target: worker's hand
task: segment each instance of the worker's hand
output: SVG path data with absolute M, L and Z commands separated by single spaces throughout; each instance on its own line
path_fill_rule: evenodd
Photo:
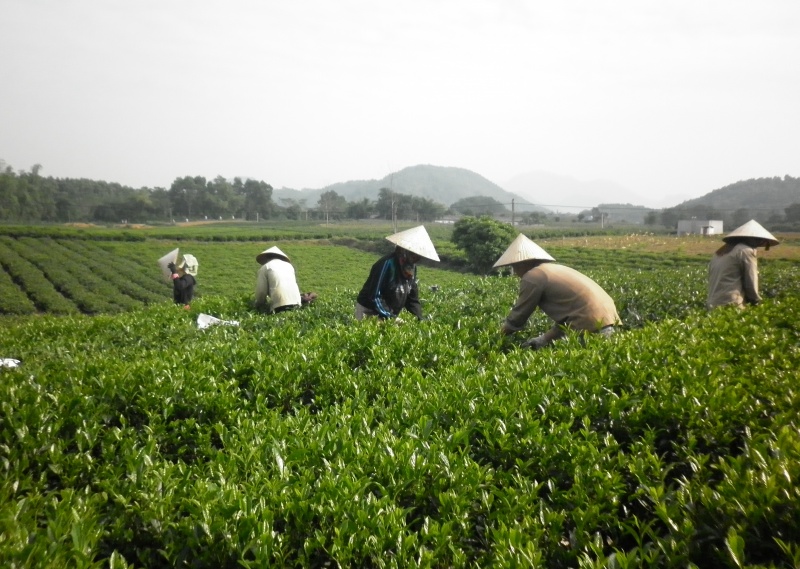
M 167 266 L 167 267 L 171 272 L 172 274 L 177 273 L 177 268 L 174 262 L 170 262 Z
M 521 347 L 536 350 L 543 348 L 545 345 L 544 341 L 540 337 L 536 337 L 527 340 L 521 344 Z

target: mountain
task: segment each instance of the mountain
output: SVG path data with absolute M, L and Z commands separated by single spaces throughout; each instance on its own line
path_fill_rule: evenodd
M 784 209 L 790 205 L 800 203 L 800 178 L 793 178 L 787 175 L 782 178 L 778 177 L 751 179 L 737 182 L 711 192 L 701 197 L 685 201 L 677 205 L 674 209 L 693 209 L 702 207 L 719 211 L 734 211 L 738 209 L 746 209 L 763 213 L 783 215 Z
M 479 197 L 489 197 L 509 206 L 513 198 L 516 202 L 525 201 L 522 197 L 504 189 L 475 172 L 462 168 L 427 165 L 417 165 L 389 174 L 380 180 L 362 180 L 337 183 L 318 189 L 297 190 L 285 188 L 273 190 L 273 199 L 280 204 L 281 199 L 305 200 L 309 206 L 317 203 L 321 194 L 331 190 L 350 201 L 359 201 L 364 198 L 376 200 L 381 188 L 389 188 L 398 193 L 427 198 L 448 206 L 464 198 Z M 540 211 L 548 211 L 544 208 L 535 208 Z
M 585 181 L 570 177 L 541 171 L 532 171 L 515 176 L 501 186 L 472 171 L 462 168 L 427 165 L 416 165 L 389 174 L 380 180 L 359 180 L 337 183 L 318 189 L 295 190 L 287 188 L 273 189 L 273 199 L 281 206 L 281 199 L 304 200 L 309 207 L 316 206 L 321 194 L 332 190 L 349 201 L 376 200 L 381 188 L 390 188 L 399 193 L 427 198 L 448 206 L 464 198 L 487 197 L 496 200 L 510 209 L 513 199 L 517 213 L 537 211 L 576 213 L 600 206 L 609 213 L 613 210 L 613 219 L 639 223 L 651 208 L 641 205 L 648 200 L 614 182 L 602 180 Z M 751 210 L 754 217 L 763 219 L 773 214 L 782 216 L 786 207 L 800 201 L 800 179 L 787 176 L 740 181 L 668 208 L 672 210 L 714 210 L 726 215 L 740 209 Z
M 515 176 L 503 184 L 504 188 L 522 197 L 531 203 L 538 204 L 551 210 L 574 213 L 584 209 L 592 208 L 601 203 L 631 204 L 640 204 L 644 201 L 642 197 L 613 182 L 601 180 L 586 181 L 542 171 L 532 171 Z
M 661 214 L 661 222 L 667 226 L 675 226 L 679 221 L 691 218 L 717 220 L 722 220 L 725 228 L 735 228 L 752 219 L 768 226 L 770 230 L 797 231 L 799 223 L 795 212 L 790 212 L 790 205 L 795 211 L 800 203 L 800 178 L 780 177 L 752 179 L 737 182 L 711 192 L 701 197 L 685 201 L 671 208 L 663 210 Z

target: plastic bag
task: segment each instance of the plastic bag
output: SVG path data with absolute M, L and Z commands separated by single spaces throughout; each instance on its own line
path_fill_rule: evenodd
M 179 248 L 176 248 L 165 255 L 158 260 L 158 264 L 161 270 L 163 278 L 167 283 L 171 282 L 171 277 L 172 271 L 169 269 L 168 264 L 177 262 L 179 252 Z
M 215 325 L 227 325 L 238 326 L 240 322 L 232 320 L 223 320 L 207 314 L 202 313 L 198 315 L 197 321 L 197 325 L 199 329 L 204 329 L 210 326 Z

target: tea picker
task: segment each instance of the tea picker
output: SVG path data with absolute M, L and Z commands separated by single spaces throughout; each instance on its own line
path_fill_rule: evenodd
M 520 278 L 519 293 L 515 304 L 501 326 L 501 333 L 508 335 L 522 330 L 537 307 L 554 321 L 552 328 L 542 334 L 523 343 L 523 347 L 542 348 L 565 336 L 568 329 L 586 333 L 595 333 L 608 336 L 614 333 L 614 327 L 620 320 L 613 300 L 597 283 L 587 276 L 571 268 L 556 263 L 554 258 L 532 240 L 520 233 L 492 267 L 511 266 L 515 274 Z
M 355 319 L 360 320 L 366 317 L 377 317 L 383 319 L 397 319 L 403 308 L 415 315 L 418 319 L 422 319 L 422 310 L 419 295 L 417 277 L 417 264 L 423 257 L 435 261 L 440 261 L 437 252 L 424 226 L 418 226 L 413 228 L 390 235 L 386 239 L 395 245 L 395 250 L 377 261 L 371 268 L 369 275 L 357 297 L 355 305 Z
M 757 247 L 763 247 L 768 251 L 771 246 L 778 245 L 779 241 L 768 231 L 755 220 L 751 220 L 723 237 L 725 244 L 716 251 L 709 264 L 707 308 L 711 310 L 722 306 L 732 306 L 742 310 L 746 304 L 757 305 L 762 299 L 759 290 L 759 278 L 757 258 Z
M 263 251 L 256 256 L 256 260 L 261 266 L 257 272 L 254 304 L 255 308 L 272 313 L 278 313 L 299 308 L 313 302 L 317 297 L 316 293 L 301 293 L 297 282 L 295 269 L 288 256 L 276 245 Z
M 184 309 L 189 310 L 192 299 L 194 295 L 194 289 L 197 283 L 196 278 L 199 266 L 198 260 L 192 254 L 184 254 L 179 264 L 175 264 L 179 256 L 179 249 L 177 248 L 159 259 L 158 263 L 162 270 L 162 274 L 172 282 L 173 288 L 173 299 L 176 304 L 182 305 Z

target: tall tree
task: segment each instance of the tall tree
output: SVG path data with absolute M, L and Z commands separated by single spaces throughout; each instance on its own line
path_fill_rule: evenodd
M 17 219 L 19 214 L 18 191 L 17 187 L 18 183 L 17 177 L 10 166 L 0 173 L 0 219 L 5 220 L 12 220 Z
M 389 220 L 394 219 L 394 198 L 395 194 L 388 188 L 384 187 L 379 190 L 378 194 L 378 198 L 375 205 L 375 210 L 381 218 Z
M 328 224 L 331 217 L 338 218 L 346 210 L 347 204 L 346 199 L 333 190 L 329 190 L 321 194 L 321 195 L 318 201 L 318 209 L 324 217 L 326 224 Z
M 182 178 L 177 178 L 172 184 L 169 191 L 174 215 L 182 217 L 189 218 L 197 214 L 195 205 L 200 195 L 205 191 L 206 179 L 200 176 L 194 177 L 187 176 Z
M 367 218 L 371 215 L 375 208 L 374 204 L 367 198 L 363 198 L 362 200 L 356 201 L 348 204 L 347 209 L 347 217 L 353 219 L 363 219 Z
M 272 194 L 273 188 L 266 182 L 249 179 L 244 182 L 242 189 L 244 198 L 244 204 L 243 204 L 247 219 L 269 219 L 274 211 L 274 203 L 272 200 Z
M 169 194 L 164 188 L 157 187 L 149 191 L 151 203 L 152 203 L 154 217 L 161 219 L 171 219 L 172 211 Z
M 417 221 L 433 221 L 442 216 L 446 210 L 445 206 L 428 198 L 416 196 L 412 198 L 412 208 L 416 216 Z
M 299 204 L 298 200 L 290 198 L 281 198 L 280 200 L 283 205 L 285 215 L 289 219 L 295 220 L 299 220 L 301 215 L 301 208 Z
M 794 203 L 784 209 L 786 220 L 790 222 L 796 222 L 800 221 L 800 203 Z
M 494 198 L 486 196 L 470 196 L 459 200 L 450 205 L 450 209 L 463 215 L 473 216 L 497 215 L 509 212 L 506 206 Z
M 656 224 L 658 220 L 658 215 L 655 210 L 650 210 L 646 215 L 644 219 L 644 224 L 650 226 L 652 226 Z

